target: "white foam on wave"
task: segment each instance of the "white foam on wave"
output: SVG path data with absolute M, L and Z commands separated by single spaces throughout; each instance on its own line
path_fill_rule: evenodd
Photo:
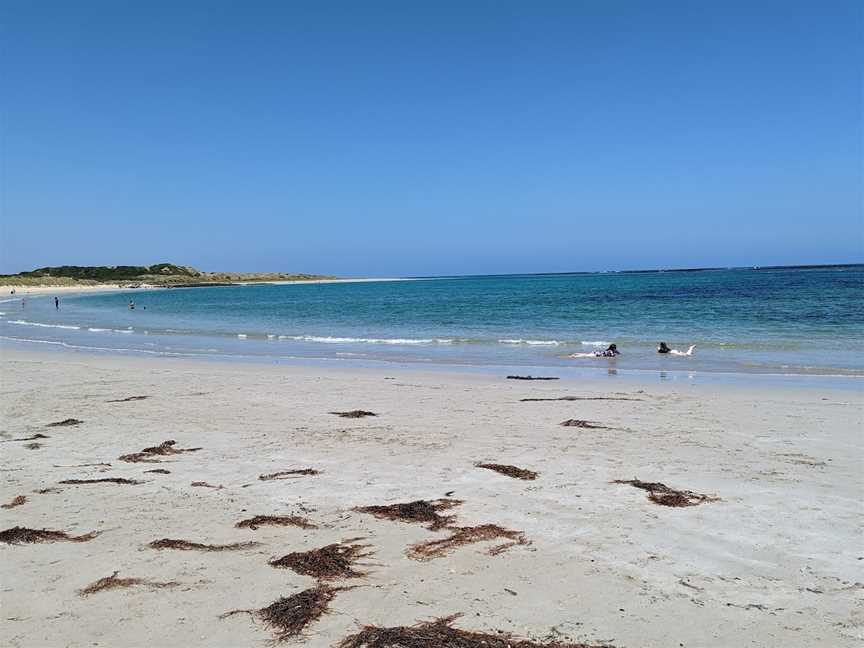
M 238 333 L 237 336 L 238 339 L 246 339 L 247 337 L 247 335 L 246 334 Z
M 127 329 L 121 329 L 123 330 L 117 329 L 112 330 L 117 333 L 121 333 L 130 334 L 134 332 L 131 328 Z
M 8 320 L 8 323 L 12 324 L 30 326 L 49 328 L 55 328 L 73 330 L 78 330 L 81 328 L 78 326 L 68 325 L 52 324 L 48 324 L 33 322 L 22 320 Z
M 267 339 L 274 339 L 276 336 L 273 334 L 267 334 Z
M 500 339 L 497 341 L 501 344 L 514 345 L 549 346 L 556 346 L 562 343 L 556 340 L 540 340 L 518 339 Z
M 107 328 L 103 328 L 89 327 L 87 330 L 90 332 L 109 332 L 112 330 Z
M 581 341 L 580 343 L 585 346 L 601 347 L 608 346 L 610 343 L 606 341 Z
M 166 351 L 154 351 L 142 349 L 102 347 L 85 345 L 76 345 L 59 341 L 22 338 L 11 336 L 0 336 L 0 339 L 12 341 L 59 346 L 70 349 L 103 351 L 112 352 L 119 352 L 138 353 L 163 356 L 191 357 L 197 355 L 189 353 L 181 353 Z
M 407 345 L 414 345 L 431 344 L 439 341 L 433 339 L 375 338 L 364 338 L 302 335 L 298 336 L 288 336 L 280 335 L 278 339 L 287 339 L 299 341 L 334 344 L 363 343 L 370 344 Z

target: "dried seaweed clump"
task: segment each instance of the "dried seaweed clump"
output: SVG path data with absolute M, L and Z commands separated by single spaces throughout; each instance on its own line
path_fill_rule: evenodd
M 525 469 L 510 465 L 497 464 L 491 463 L 476 463 L 476 467 L 492 470 L 510 477 L 525 480 L 535 480 L 539 473 Z
M 248 542 L 219 545 L 205 544 L 197 543 L 184 540 L 172 539 L 165 538 L 148 543 L 148 547 L 159 550 L 165 549 L 188 550 L 211 552 L 231 551 L 247 549 L 258 546 L 258 542 Z
M 142 451 L 121 456 L 119 460 L 132 463 L 141 462 L 147 462 L 152 463 L 160 461 L 157 457 L 198 451 L 203 449 L 199 447 L 193 448 L 175 448 L 176 440 L 167 440 L 156 446 L 145 448 Z
M 237 614 L 247 613 L 263 622 L 266 626 L 274 632 L 276 642 L 282 642 L 298 635 L 308 626 L 314 622 L 328 611 L 329 605 L 337 593 L 350 588 L 336 588 L 321 584 L 287 597 L 282 597 L 267 607 L 256 610 L 234 610 L 221 615 L 221 619 Z
M 586 429 L 610 429 L 610 428 L 587 421 L 578 419 L 568 419 L 560 423 L 561 426 L 570 427 L 576 427 Z
M 61 421 L 54 422 L 47 424 L 47 427 L 58 427 L 75 426 L 80 425 L 84 421 L 73 418 L 69 418 Z
M 31 441 L 41 439 L 47 439 L 51 437 L 38 433 L 28 437 L 8 439 L 2 442 L 18 442 Z
M 108 483 L 134 485 L 144 483 L 142 481 L 124 478 L 99 478 L 95 479 L 73 479 L 63 480 L 59 482 L 60 484 L 75 485 L 85 484 Z
M 552 398 L 524 398 L 520 399 L 520 402 L 536 402 L 559 401 L 640 401 L 644 400 L 640 398 L 622 397 L 587 397 L 567 395 L 567 396 Z
M 209 483 L 205 481 L 195 481 L 190 484 L 193 487 L 204 487 L 213 489 L 220 490 L 225 487 L 221 484 L 217 486 Z
M 495 540 L 502 538 L 511 541 L 491 548 L 486 552 L 490 555 L 497 555 L 516 545 L 526 545 L 530 544 L 521 531 L 509 530 L 493 524 L 487 524 L 474 527 L 460 527 L 451 529 L 452 534 L 446 538 L 432 540 L 412 545 L 407 552 L 408 557 L 418 560 L 429 560 L 444 556 L 456 548 L 464 545 Z
M 329 412 L 332 414 L 345 418 L 362 418 L 370 416 L 377 416 L 377 414 L 373 412 L 364 410 L 349 410 L 351 411 L 335 412 Z
M 100 534 L 96 531 L 78 536 L 71 536 L 65 532 L 42 529 L 33 529 L 17 526 L 0 532 L 0 542 L 8 544 L 26 544 L 48 542 L 66 541 L 73 542 L 85 542 L 93 539 Z
M 33 443 L 28 443 L 23 446 L 27 449 L 31 450 L 35 450 L 39 449 L 44 446 L 43 445 L 43 444 L 36 442 L 31 442 Z
M 541 376 L 537 377 L 529 375 L 524 376 L 518 375 L 509 375 L 505 378 L 513 380 L 524 380 L 531 381 L 538 380 L 543 381 L 556 380 L 560 379 L 557 377 L 543 377 Z
M 106 403 L 117 403 L 137 401 L 144 400 L 150 397 L 146 395 L 136 395 L 120 399 L 107 400 Z
M 170 471 L 165 469 L 153 469 L 149 470 L 145 470 L 144 472 L 146 473 L 165 474 L 170 474 Z
M 296 469 L 267 474 L 259 475 L 259 480 L 263 481 L 285 479 L 302 476 L 312 476 L 320 474 L 319 470 L 308 468 Z
M 359 559 L 367 557 L 372 554 L 364 550 L 371 545 L 349 544 L 342 544 L 336 543 L 317 549 L 304 552 L 294 552 L 268 562 L 272 566 L 278 568 L 288 568 L 299 574 L 310 576 L 323 580 L 362 577 L 365 573 L 353 570 L 354 565 Z
M 257 530 L 259 526 L 293 526 L 305 529 L 316 529 L 317 526 L 304 517 L 294 515 L 288 516 L 257 515 L 234 524 L 236 528 L 248 528 L 252 530 Z
M 176 586 L 180 584 L 174 581 L 162 582 L 139 578 L 117 578 L 119 571 L 114 571 L 112 575 L 108 577 L 104 577 L 96 581 L 85 588 L 78 590 L 80 596 L 87 596 L 102 591 L 111 589 L 126 588 L 137 586 L 144 586 L 149 588 L 158 589 Z
M 26 502 L 26 496 L 22 495 L 19 495 L 15 497 L 7 504 L 0 505 L 0 508 L 6 509 L 10 509 L 22 505 Z
M 364 626 L 359 633 L 349 636 L 337 644 L 337 648 L 615 648 L 610 645 L 592 645 L 581 643 L 569 643 L 556 641 L 540 642 L 517 638 L 506 632 L 486 633 L 474 632 L 453 628 L 452 623 L 460 614 L 412 626 L 388 627 Z
M 656 482 L 644 482 L 637 479 L 631 480 L 614 480 L 613 483 L 620 484 L 626 484 L 647 491 L 649 500 L 659 505 L 673 507 L 685 507 L 698 505 L 706 502 L 717 501 L 719 498 L 714 497 L 690 491 L 685 491 L 673 489 L 662 483 Z
M 447 527 L 455 521 L 455 515 L 444 516 L 440 515 L 440 511 L 446 510 L 462 504 L 462 500 L 447 499 L 429 500 L 418 500 L 410 502 L 386 505 L 359 507 L 353 509 L 358 512 L 370 514 L 380 519 L 385 519 L 410 523 L 429 523 L 428 529 L 437 530 Z

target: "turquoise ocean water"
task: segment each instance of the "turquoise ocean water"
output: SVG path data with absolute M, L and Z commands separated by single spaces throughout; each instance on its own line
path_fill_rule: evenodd
M 424 279 L 387 282 L 245 286 L 136 291 L 61 297 L 61 310 L 55 310 L 52 296 L 29 298 L 23 308 L 18 298 L 0 303 L 0 339 L 7 344 L 114 353 L 247 359 L 274 362 L 400 363 L 472 367 L 498 367 L 558 370 L 642 371 L 864 377 L 864 265 L 818 268 L 748 269 L 666 272 L 490 276 Z M 616 359 L 569 359 L 566 354 L 603 348 L 613 341 L 623 353 Z M 696 343 L 696 354 L 689 358 L 666 357 L 655 352 L 660 340 L 680 349 Z M 131 298 L 137 303 L 134 311 L 126 306 Z

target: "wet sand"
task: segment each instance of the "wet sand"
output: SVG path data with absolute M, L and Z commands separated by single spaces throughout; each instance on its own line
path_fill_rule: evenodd
M 858 646 L 862 635 L 862 394 L 853 391 L 674 385 L 613 379 L 524 382 L 490 376 L 384 369 L 324 369 L 2 350 L 2 474 L 0 504 L 25 501 L 0 510 L 0 531 L 16 526 L 98 536 L 75 542 L 0 545 L 0 644 L 11 646 L 267 646 L 274 631 L 245 613 L 219 619 L 231 609 L 259 609 L 316 585 L 316 578 L 267 562 L 344 541 L 365 546 L 351 577 L 328 580 L 330 586 L 358 586 L 335 594 L 326 612 L 290 644 L 331 647 L 364 625 L 407 625 L 460 613 L 455 628 L 629 648 L 681 646 Z M 405 523 L 353 509 L 422 500 L 462 500 L 439 511 L 448 524 Z M 452 548 L 431 558 L 413 546 L 450 537 L 456 528 L 495 525 L 525 540 L 511 543 L 506 536 Z M 690 507 L 661 506 L 648 498 L 652 492 L 614 481 L 638 479 L 709 497 Z M 234 526 L 257 515 L 302 517 L 317 528 L 287 525 Z M 114 573 L 143 581 L 82 596 L 79 591 Z M 157 549 L 147 545 L 167 539 L 236 547 L 229 550 Z M 509 465 L 538 474 L 534 479 L 518 479 L 476 463 Z M 631 400 L 531 401 L 566 396 Z M 332 412 L 370 411 L 377 415 L 345 419 Z M 137 481 L 64 484 L 60 481 L 101 479 Z M 571 418 L 600 427 L 561 426 Z M 143 452 L 136 462 L 118 457 Z

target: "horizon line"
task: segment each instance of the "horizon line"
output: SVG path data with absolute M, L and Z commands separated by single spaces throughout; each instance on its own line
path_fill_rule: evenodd
M 672 273 L 721 271 L 740 270 L 771 270 L 794 269 L 818 269 L 847 268 L 864 266 L 864 262 L 856 262 L 854 263 L 800 264 L 787 265 L 719 266 L 680 268 L 664 268 L 642 269 L 613 270 L 579 271 L 544 272 L 502 273 L 451 275 L 428 275 L 406 276 L 405 279 L 429 279 L 483 277 L 532 276 L 550 276 L 612 274 Z

